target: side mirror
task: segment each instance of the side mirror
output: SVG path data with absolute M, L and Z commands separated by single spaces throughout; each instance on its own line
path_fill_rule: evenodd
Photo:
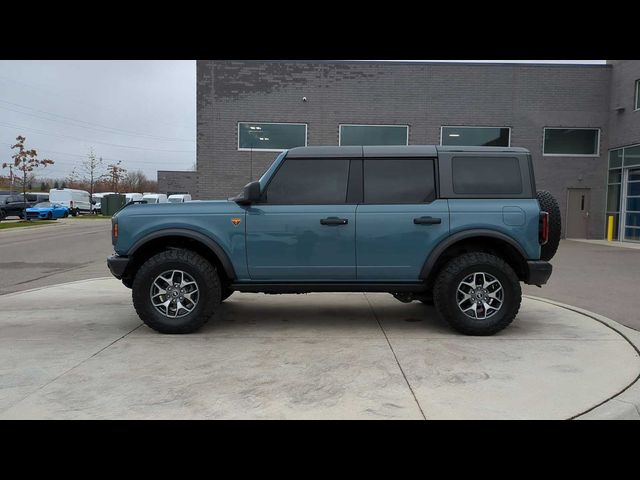
M 94 205 L 96 205 L 97 201 L 96 203 L 96 200 L 91 200 L 91 204 Z
M 229 199 L 241 205 L 248 205 L 257 202 L 260 198 L 261 194 L 260 183 L 259 181 L 254 181 L 249 183 L 244 187 L 242 192 L 238 196 L 233 197 Z

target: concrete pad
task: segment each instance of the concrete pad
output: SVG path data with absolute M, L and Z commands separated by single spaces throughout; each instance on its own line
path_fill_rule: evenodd
M 386 294 L 324 294 L 290 295 L 233 294 L 199 333 L 179 336 L 161 335 L 141 324 L 131 304 L 130 291 L 114 279 L 97 279 L 0 296 L 0 418 L 284 418 L 429 419 L 452 418 L 571 418 L 591 409 L 592 417 L 603 405 L 623 418 L 633 418 L 629 400 L 607 401 L 622 391 L 631 396 L 640 370 L 640 357 L 629 341 L 599 319 L 536 299 L 524 299 L 520 315 L 512 326 L 494 337 L 469 337 L 456 334 L 438 319 L 433 308 L 419 303 L 403 304 Z M 614 415 L 601 410 L 605 419 Z

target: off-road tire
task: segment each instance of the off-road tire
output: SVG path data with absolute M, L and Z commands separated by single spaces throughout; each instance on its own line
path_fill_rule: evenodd
M 459 332 L 468 335 L 485 336 L 492 335 L 507 327 L 515 319 L 521 303 L 521 289 L 518 277 L 513 270 L 503 259 L 487 253 L 479 252 L 472 252 L 463 254 L 450 260 L 439 273 L 436 279 L 433 295 L 436 310 L 450 326 Z M 458 305 L 456 297 L 458 286 L 463 279 L 472 272 L 485 272 L 497 278 L 500 282 L 504 290 L 503 304 L 498 311 L 485 320 L 473 319 L 464 314 Z
M 540 259 L 546 261 L 552 260 L 558 248 L 561 235 L 561 215 L 559 205 L 557 201 L 550 192 L 543 190 L 539 190 L 537 193 L 537 197 L 540 208 L 543 211 L 548 212 L 549 230 L 548 240 L 546 244 L 541 246 L 541 254 Z
M 151 257 L 140 267 L 135 276 L 132 286 L 132 295 L 134 307 L 142 321 L 151 328 L 161 333 L 172 334 L 182 334 L 194 332 L 207 322 L 214 313 L 221 300 L 221 283 L 216 270 L 207 260 L 195 252 L 184 249 L 169 249 L 161 252 Z M 180 318 L 168 318 L 158 311 L 151 302 L 150 291 L 152 283 L 159 274 L 172 269 L 183 270 L 196 281 L 200 293 L 198 303 L 192 312 Z

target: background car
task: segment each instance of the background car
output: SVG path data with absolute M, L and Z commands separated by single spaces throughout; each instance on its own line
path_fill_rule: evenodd
M 167 195 L 165 194 L 155 194 L 149 193 L 143 195 L 142 200 L 145 201 L 149 204 L 168 203 Z
M 26 203 L 22 194 L 14 193 L 11 194 L 0 194 L 0 221 L 8 217 L 16 217 L 23 218 L 25 206 L 27 207 L 31 207 L 36 203 L 30 200 L 28 195 Z
M 65 218 L 69 216 L 69 208 L 61 204 L 48 202 L 41 202 L 30 208 L 26 208 L 26 213 L 27 219 L 52 219 Z
M 74 216 L 75 216 L 81 213 L 91 213 L 92 209 L 89 192 L 83 190 L 71 189 L 66 188 L 64 189 L 51 189 L 49 192 L 49 200 L 52 202 L 61 204 L 69 208 L 69 213 Z
M 173 194 L 168 196 L 168 202 L 171 203 L 181 203 L 188 202 L 192 200 L 192 198 L 190 194 Z

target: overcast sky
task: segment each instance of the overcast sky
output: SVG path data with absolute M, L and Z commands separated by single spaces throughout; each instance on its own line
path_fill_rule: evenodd
M 0 163 L 10 160 L 10 147 L 19 133 L 27 137 L 27 147 L 37 149 L 40 157 L 54 159 L 55 165 L 37 170 L 37 176 L 63 179 L 84 159 L 91 147 L 108 164 L 122 159 L 122 165 L 129 170 L 141 170 L 154 180 L 157 170 L 191 170 L 196 158 L 195 61 L 129 61 L 0 61 Z M 506 62 L 563 63 L 605 63 L 604 60 L 515 60 Z
M 64 179 L 71 171 L 73 166 L 85 159 L 90 147 L 109 164 L 122 159 L 122 165 L 129 170 L 142 170 L 153 180 L 158 169 L 184 170 L 193 167 L 196 155 L 195 61 L 0 61 L 0 153 L 0 162 L 10 160 L 10 146 L 19 133 L 27 137 L 27 147 L 37 149 L 40 157 L 54 159 L 55 165 L 38 169 L 37 175 Z

